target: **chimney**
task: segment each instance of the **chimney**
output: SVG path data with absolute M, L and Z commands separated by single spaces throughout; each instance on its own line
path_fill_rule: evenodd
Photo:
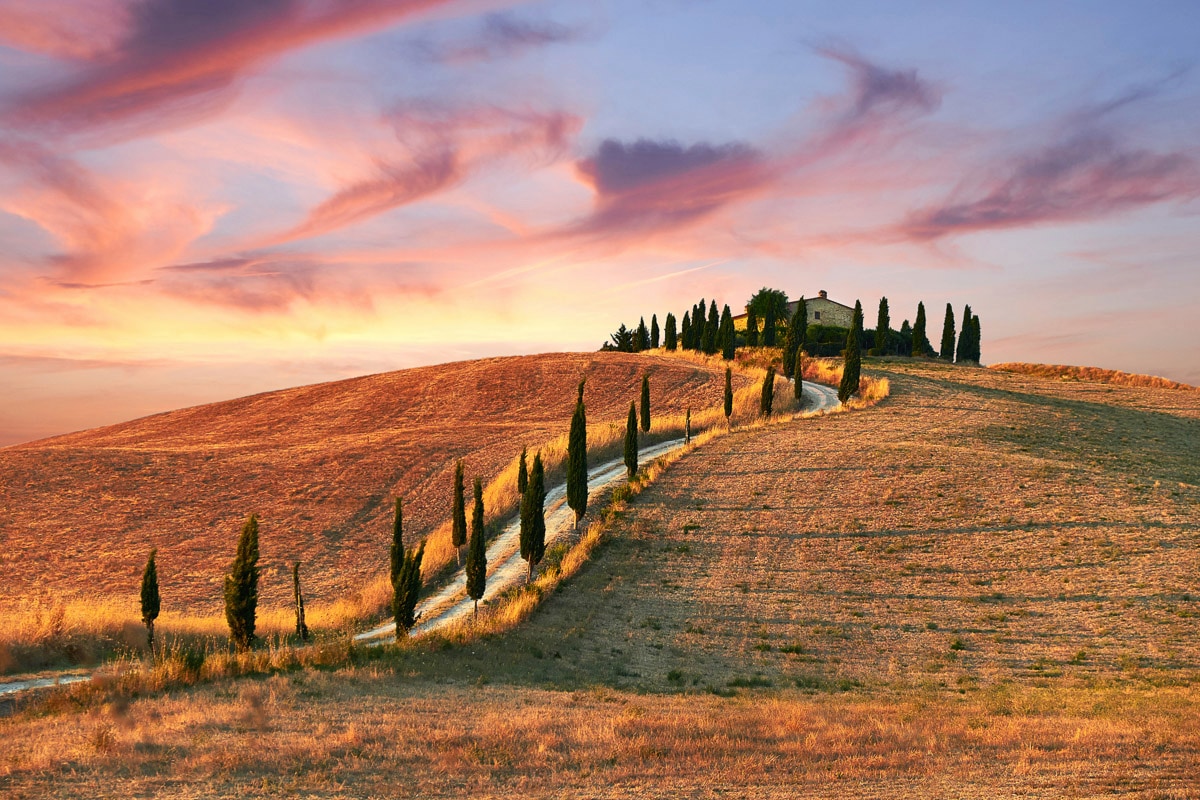
M 826 290 L 819 290 L 818 294 L 820 299 L 827 299 L 827 294 Z

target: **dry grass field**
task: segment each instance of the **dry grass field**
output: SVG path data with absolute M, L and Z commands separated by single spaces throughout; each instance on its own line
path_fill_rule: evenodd
M 166 630 L 184 613 L 193 628 L 210 619 L 214 634 L 222 634 L 221 583 L 246 514 L 259 515 L 264 576 L 260 586 L 262 610 L 291 614 L 291 561 L 303 561 L 306 597 L 315 608 L 353 595 L 385 570 L 394 496 L 405 498 L 406 539 L 424 537 L 448 517 L 454 460 L 465 458 L 468 478 L 479 473 L 488 484 L 513 463 L 524 443 L 534 449 L 566 434 L 579 378 L 588 377 L 586 397 L 594 441 L 618 436 L 607 429 L 623 431 L 627 403 L 637 398 L 642 374 L 649 371 L 655 419 L 720 403 L 724 369 L 661 356 L 594 353 L 492 359 L 409 370 L 270 393 L 153 416 L 118 425 L 0 450 L 0 568 L 6 579 L 0 602 L 0 641 L 59 636 L 76 624 L 105 629 L 136 618 L 136 594 L 148 549 L 156 547 Z M 751 379 L 738 373 L 736 386 L 748 386 Z M 0 652 L 0 672 L 22 664 L 6 664 Z
M 733 430 L 683 457 L 621 512 L 591 561 L 509 634 L 459 643 L 446 640 L 360 655 L 342 669 L 295 671 L 83 706 L 64 693 L 58 705 L 0 721 L 0 792 L 6 796 L 351 797 L 403 796 L 542 797 L 1123 797 L 1180 799 L 1200 796 L 1200 467 L 1200 392 L 1077 383 L 934 363 L 895 360 L 865 365 L 891 382 L 891 396 L 871 409 Z

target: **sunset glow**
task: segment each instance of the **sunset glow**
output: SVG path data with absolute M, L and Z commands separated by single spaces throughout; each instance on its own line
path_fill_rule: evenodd
M 864 305 L 870 325 L 880 296 L 887 295 L 895 328 L 924 301 L 937 334 L 946 302 L 972 305 L 983 325 L 983 360 L 1086 364 L 1200 383 L 1200 345 L 1184 330 L 1200 300 L 1200 78 L 1195 69 L 1200 8 L 1195 2 L 1004 4 L 754 2 L 526 2 L 430 0 L 0 0 L 0 446 L 185 405 L 303 383 L 488 355 L 597 348 L 619 324 L 685 310 L 702 296 L 738 307 L 762 285 Z

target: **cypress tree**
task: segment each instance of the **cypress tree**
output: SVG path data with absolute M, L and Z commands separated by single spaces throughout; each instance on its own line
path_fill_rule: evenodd
M 567 494 L 569 507 L 575 512 L 575 527 L 586 513 L 588 494 L 587 477 L 586 411 L 583 397 L 585 381 L 581 380 L 579 384 L 577 402 L 571 423 L 568 444 L 567 469 Z
M 882 297 L 879 303 L 877 322 L 875 330 L 875 348 L 878 355 L 885 355 L 888 343 L 888 336 L 890 329 L 890 317 L 887 297 Z
M 795 355 L 802 346 L 806 328 L 806 306 L 802 298 L 798 301 L 797 306 L 789 322 L 783 348 L 783 370 L 785 377 L 791 378 L 795 361 Z
M 518 496 L 523 496 L 527 487 L 529 478 L 527 463 L 527 448 L 523 446 L 519 459 L 517 483 Z
M 761 339 L 763 346 L 770 347 L 776 346 L 776 313 L 773 305 L 768 307 L 764 317 L 764 321 L 762 335 Z
M 651 428 L 651 418 L 650 387 L 648 374 L 644 374 L 642 379 L 640 401 L 640 413 L 641 431 L 648 433 Z
M 773 401 L 773 392 L 775 376 L 775 370 L 773 366 L 769 366 L 762 385 L 760 403 L 760 414 L 765 417 L 769 417 L 772 413 Z
M 637 416 L 634 403 L 631 402 L 627 422 L 624 444 L 624 462 L 627 468 L 628 478 L 632 479 L 638 468 L 638 455 Z
M 722 358 L 727 361 L 734 360 L 736 349 L 736 332 L 732 316 L 728 305 L 725 305 L 721 317 L 719 328 L 719 342 L 722 353 Z
M 915 321 L 912 330 L 912 350 L 911 355 L 914 357 L 924 357 L 928 356 L 932 349 L 927 337 L 926 328 L 926 316 L 923 302 L 919 302 Z
M 465 511 L 464 484 L 464 464 L 460 458 L 456 463 L 453 481 L 452 516 L 452 544 L 456 552 L 456 561 L 458 565 L 462 566 L 462 548 L 467 542 L 467 528 Z
M 728 421 L 731 417 L 733 406 L 733 394 L 731 382 L 731 368 L 727 367 L 725 373 L 725 380 L 723 402 L 724 415 Z
M 940 345 L 939 359 L 949 361 L 953 361 L 955 356 L 955 324 L 954 313 L 951 304 L 947 302 L 945 313 L 943 330 Z
M 651 349 L 657 349 L 660 344 L 660 329 L 656 314 L 653 314 L 650 330 L 650 345 Z
M 690 349 L 691 335 L 691 321 L 690 312 L 685 311 L 682 320 L 680 338 L 680 347 L 685 350 Z
M 859 333 L 861 329 L 861 306 L 856 306 L 855 317 L 847 337 L 846 347 L 844 353 L 844 362 L 842 379 L 839 386 L 838 395 L 840 402 L 846 403 L 850 397 L 858 392 L 861 363 L 861 355 L 859 343 Z
M 402 551 L 401 566 L 393 586 L 392 612 L 395 620 L 397 640 L 402 630 L 406 635 L 412 629 L 416 621 L 415 610 L 418 602 L 421 586 L 421 566 L 425 544 L 424 539 L 416 547 Z
M 309 637 L 309 632 L 306 624 L 304 604 L 300 580 L 300 561 L 295 561 L 293 567 L 293 579 L 294 601 L 296 617 L 296 634 L 302 642 L 306 642 Z
M 903 322 L 899 331 L 900 340 L 899 344 L 898 355 L 907 356 L 911 356 L 912 330 L 909 322 L 906 318 Z
M 236 555 L 224 582 L 225 614 L 233 642 L 238 649 L 244 650 L 249 649 L 255 638 L 259 569 L 258 521 L 255 515 L 251 514 L 244 525 L 239 538 Z
M 539 450 L 534 459 L 529 485 L 521 500 L 521 555 L 529 564 L 527 583 L 532 581 L 534 569 L 544 555 L 545 541 L 544 501 L 546 494 L 544 484 L 544 469 Z
M 468 594 L 474 601 L 474 612 L 477 613 L 478 602 L 483 596 L 485 591 L 487 562 L 484 523 L 484 511 L 481 480 L 477 475 L 473 483 L 474 503 L 472 517 L 470 537 L 466 562 L 466 585 Z
M 793 378 L 794 398 L 798 403 L 802 400 L 803 378 L 803 348 L 796 351 L 793 372 Z
M 702 347 L 703 352 L 707 355 L 714 355 L 717 351 L 718 347 L 719 325 L 719 316 L 716 308 L 715 299 L 711 303 L 708 314 L 707 322 L 704 328 Z
M 858 351 L 861 356 L 863 344 L 865 338 L 863 324 L 863 312 L 860 300 L 856 300 L 856 304 L 854 310 L 852 318 L 852 324 L 855 328 L 857 335 Z
M 972 314 L 970 305 L 965 305 L 963 314 L 961 335 L 959 337 L 958 346 L 956 355 L 957 361 L 962 362 L 968 361 L 972 352 L 971 343 L 972 324 L 971 323 Z
M 641 352 L 649 348 L 650 340 L 648 330 L 644 321 L 644 317 L 641 317 L 634 336 L 635 342 L 635 352 Z
M 685 419 L 684 434 L 685 444 L 690 443 L 691 436 L 690 413 L 690 406 L 686 411 Z
M 403 521 L 402 502 L 400 498 L 395 498 L 392 538 L 389 552 L 390 562 L 389 577 L 392 584 L 396 582 L 403 564 L 404 548 L 402 537 L 403 529 Z
M 981 363 L 981 337 L 979 316 L 973 314 L 971 318 L 971 356 L 969 360 L 977 363 Z
M 153 651 L 155 619 L 159 616 L 161 604 L 156 566 L 156 549 L 152 547 L 144 570 L 140 590 L 140 604 L 142 620 L 147 630 L 147 647 Z
M 665 318 L 664 331 L 664 346 L 667 351 L 675 351 L 677 348 L 677 337 L 676 320 L 673 314 L 669 312 Z
M 753 309 L 748 309 L 747 314 L 747 322 L 746 333 L 747 345 L 750 347 L 757 347 L 759 339 L 758 328 L 758 322 L 757 317 Z

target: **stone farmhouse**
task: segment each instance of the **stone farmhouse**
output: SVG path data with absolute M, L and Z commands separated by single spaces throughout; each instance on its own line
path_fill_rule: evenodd
M 825 290 L 820 290 L 817 297 L 805 299 L 808 325 L 816 324 L 849 328 L 852 323 L 854 308 L 829 299 Z M 739 329 L 744 330 L 746 325 L 746 313 L 734 318 L 735 326 Z M 787 322 L 795 312 L 798 302 L 793 301 L 788 304 L 788 314 L 786 319 L 779 322 Z M 759 320 L 760 327 L 763 320 Z

